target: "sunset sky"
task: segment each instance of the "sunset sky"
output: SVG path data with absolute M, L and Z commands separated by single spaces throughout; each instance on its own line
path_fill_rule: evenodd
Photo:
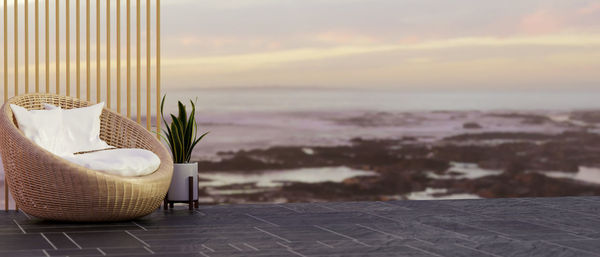
M 469 0 L 266 0 L 163 0 L 163 63 L 164 83 L 169 88 L 222 87 L 308 87 L 331 88 L 388 88 L 406 90 L 550 90 L 563 89 L 588 90 L 600 87 L 600 1 L 545 0 L 509 0 L 503 1 Z

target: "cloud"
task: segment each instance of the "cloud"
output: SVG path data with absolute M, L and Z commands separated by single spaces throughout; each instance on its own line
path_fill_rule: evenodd
M 431 50 L 466 47 L 497 47 L 520 46 L 537 46 L 570 47 L 600 46 L 600 35 L 553 35 L 549 36 L 537 36 L 502 38 L 486 37 L 466 37 L 406 44 L 358 45 L 351 45 L 331 47 L 311 48 L 301 48 L 285 50 L 226 55 L 199 57 L 176 59 L 168 59 L 164 61 L 164 65 L 225 65 L 230 68 L 235 67 L 251 68 L 260 66 L 296 62 L 318 60 L 348 56 L 393 51 L 408 51 Z
M 578 12 L 579 14 L 586 15 L 593 14 L 599 12 L 600 12 L 600 3 L 590 3 L 590 4 L 586 6 L 579 9 Z
M 362 34 L 354 32 L 346 31 L 329 31 L 325 32 L 319 33 L 313 37 L 319 42 L 330 44 L 370 44 L 379 42 L 380 40 L 372 36 Z
M 535 12 L 527 15 L 522 18 L 520 24 L 520 29 L 525 32 L 531 34 L 545 34 L 559 31 L 563 26 L 563 18 L 547 10 L 539 10 Z

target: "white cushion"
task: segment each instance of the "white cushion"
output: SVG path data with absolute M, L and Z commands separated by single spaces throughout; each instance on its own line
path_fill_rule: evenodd
M 103 172 L 110 174 L 124 176 L 141 176 L 151 174 L 159 168 L 160 164 L 160 160 L 158 156 L 152 152 L 144 149 L 130 149 L 122 148 L 120 149 L 116 149 L 106 150 L 69 156 L 64 156 L 65 159 L 86 168 Z
M 62 121 L 63 125 L 63 133 L 62 138 L 63 142 L 68 149 L 70 153 L 74 153 L 91 151 L 109 148 L 110 146 L 100 138 L 100 118 L 105 103 L 100 103 L 86 107 L 69 109 L 61 109 L 59 107 L 49 104 L 44 104 L 44 108 L 47 110 L 53 110 L 58 109 L 62 111 L 63 117 Z
M 71 153 L 69 148 L 64 143 L 61 135 L 63 135 L 63 120 L 62 111 L 60 108 L 52 110 L 28 110 L 18 105 L 10 104 L 10 106 L 17 122 L 19 129 L 23 132 L 26 137 L 48 151 L 57 155 L 68 155 Z

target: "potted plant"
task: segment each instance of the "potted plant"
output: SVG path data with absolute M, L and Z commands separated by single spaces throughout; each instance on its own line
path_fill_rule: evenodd
M 174 165 L 173 176 L 166 200 L 172 206 L 172 202 L 190 202 L 194 201 L 197 205 L 198 195 L 198 162 L 190 162 L 193 150 L 198 143 L 208 134 L 208 131 L 198 136 L 198 125 L 195 119 L 195 106 L 194 102 L 190 100 L 192 110 L 188 115 L 186 107 L 181 101 L 178 101 L 178 116 L 170 114 L 171 122 L 167 122 L 164 116 L 164 110 L 165 94 L 161 102 L 161 117 L 166 127 L 158 134 L 165 140 L 172 154 Z M 190 199 L 190 192 L 189 177 L 193 177 L 193 199 Z

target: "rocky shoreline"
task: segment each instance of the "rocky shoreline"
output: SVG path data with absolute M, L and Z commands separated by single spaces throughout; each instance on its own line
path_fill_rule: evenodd
M 347 178 L 340 183 L 327 182 L 309 183 L 282 181 L 281 186 L 261 190 L 253 184 L 231 184 L 210 188 L 204 188 L 203 196 L 208 203 L 277 202 L 289 202 L 408 199 L 407 194 L 435 188 L 432 198 L 463 194 L 487 198 L 600 195 L 600 185 L 580 180 L 547 176 L 548 172 L 557 171 L 575 174 L 583 167 L 600 167 L 600 135 L 583 128 L 560 133 L 510 132 L 493 132 L 467 133 L 451 136 L 432 142 L 413 137 L 405 137 L 394 139 L 372 139 L 354 138 L 348 144 L 335 146 L 279 146 L 260 149 L 220 152 L 220 160 L 199 162 L 199 176 L 207 172 L 240 173 L 248 174 L 304 168 L 331 167 L 345 166 L 354 169 L 373 172 L 377 175 Z M 457 163 L 466 165 L 484 175 L 472 176 L 456 168 Z M 238 193 L 216 194 L 210 190 L 233 190 Z M 543 122 L 529 116 L 527 122 Z M 596 119 L 587 115 L 586 119 Z M 476 129 L 472 123 L 469 128 Z

